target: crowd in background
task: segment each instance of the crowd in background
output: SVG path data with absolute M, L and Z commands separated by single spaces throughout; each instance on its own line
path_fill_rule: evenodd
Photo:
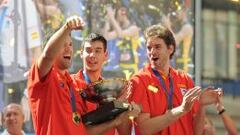
M 69 1 L 61 0 L 0 0 L 0 11 L 0 74 L 0 110 L 3 110 L 4 105 L 13 102 L 21 103 L 26 106 L 25 98 L 27 98 L 26 89 L 26 83 L 27 73 L 33 61 L 39 56 L 42 51 L 42 47 L 50 37 L 65 21 L 69 17 L 73 15 L 83 16 L 87 26 L 82 32 L 72 32 L 73 43 L 79 45 L 74 47 L 74 62 L 69 71 L 75 73 L 82 65 L 82 61 L 79 60 L 79 50 L 82 40 L 88 33 L 92 31 L 101 33 L 108 41 L 108 46 L 109 58 L 103 69 L 103 75 L 106 77 L 122 77 L 128 79 L 147 63 L 146 49 L 142 31 L 147 27 L 153 24 L 162 23 L 172 30 L 176 37 L 177 43 L 176 56 L 171 63 L 174 67 L 183 69 L 193 75 L 192 62 L 193 49 L 192 45 L 193 27 L 191 20 L 192 11 L 191 6 L 188 0 L 179 2 L 173 1 L 158 0 L 159 6 L 153 4 L 157 1 L 152 0 L 141 3 L 137 0 L 129 2 L 128 0 L 115 1 L 107 0 L 100 1 L 96 0 L 73 0 Z M 23 108 L 25 115 L 25 119 L 28 124 L 24 127 L 27 132 L 33 132 L 29 107 Z

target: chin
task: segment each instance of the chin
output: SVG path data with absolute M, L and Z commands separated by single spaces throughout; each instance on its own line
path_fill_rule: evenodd
M 87 70 L 95 72 L 93 71 L 97 71 L 97 68 L 95 67 L 87 67 Z
M 61 66 L 65 69 L 67 69 L 71 67 L 71 63 L 65 63 L 65 64 Z
M 154 67 L 158 66 L 157 65 L 157 63 L 153 61 L 152 63 L 151 61 L 151 66 Z

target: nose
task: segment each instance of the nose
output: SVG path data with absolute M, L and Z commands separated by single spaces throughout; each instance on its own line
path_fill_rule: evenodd
M 93 50 L 90 54 L 90 57 L 96 57 L 96 54 L 98 54 L 94 51 Z
M 154 54 L 155 50 L 154 48 L 151 48 L 149 51 L 150 54 Z
M 72 52 L 73 50 L 72 43 L 67 43 L 67 45 L 66 45 L 64 50 L 68 52 Z
M 12 115 L 9 115 L 9 119 L 12 120 L 14 120 L 16 116 L 14 114 L 10 114 Z
M 90 52 L 90 57 L 93 58 L 97 57 L 96 56 L 94 52 L 92 52 L 91 54 Z

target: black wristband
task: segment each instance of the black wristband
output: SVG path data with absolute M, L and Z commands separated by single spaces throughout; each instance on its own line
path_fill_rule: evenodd
M 217 113 L 219 114 L 220 115 L 226 111 L 227 110 L 223 109 Z

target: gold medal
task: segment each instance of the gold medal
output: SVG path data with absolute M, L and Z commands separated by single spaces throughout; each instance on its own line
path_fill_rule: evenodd
M 76 112 L 73 112 L 73 116 L 72 119 L 75 124 L 78 125 L 81 121 L 80 115 Z

